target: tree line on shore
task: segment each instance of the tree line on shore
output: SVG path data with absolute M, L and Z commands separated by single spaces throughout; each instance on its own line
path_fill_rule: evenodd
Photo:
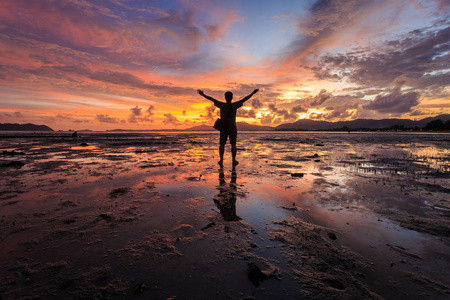
M 415 126 L 417 127 L 411 127 L 409 128 L 403 125 L 393 125 L 387 128 L 372 129 L 362 128 L 357 129 L 358 130 L 371 131 L 381 130 L 386 131 L 437 131 L 450 130 L 450 119 L 445 122 L 440 119 L 439 119 L 428 122 L 424 127 Z M 342 127 L 333 129 L 333 131 L 354 131 L 355 129 L 352 129 L 346 126 Z
M 403 131 L 401 130 L 406 130 L 421 131 L 419 130 L 428 131 L 433 131 L 450 130 L 450 119 L 445 122 L 440 119 L 439 119 L 428 122 L 423 128 L 417 127 L 411 128 L 407 128 L 406 129 L 404 125 L 394 125 L 389 128 L 391 130 L 398 130 Z

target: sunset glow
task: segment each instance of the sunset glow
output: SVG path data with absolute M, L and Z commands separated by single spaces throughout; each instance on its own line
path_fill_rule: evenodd
M 202 124 L 212 124 L 219 111 L 195 92 L 198 88 L 219 100 L 223 100 L 223 92 L 231 90 L 237 101 L 258 87 L 260 91 L 240 112 L 237 120 L 253 124 L 274 126 L 304 118 L 332 121 L 366 118 L 399 118 L 420 119 L 450 112 L 449 88 L 450 84 L 450 7 L 447 0 L 409 0 L 337 1 L 333 0 L 277 1 L 215 1 L 73 0 L 2 0 L 0 7 L 0 123 L 26 123 L 45 124 L 56 130 L 158 129 L 183 129 Z

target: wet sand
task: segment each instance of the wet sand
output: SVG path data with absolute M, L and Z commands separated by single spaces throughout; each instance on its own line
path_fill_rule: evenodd
M 224 170 L 219 169 L 217 149 L 218 135 L 214 133 L 81 133 L 81 137 L 72 138 L 69 133 L 0 133 L 0 257 L 0 299 L 350 299 L 448 299 L 450 295 L 450 179 L 450 134 L 382 133 L 240 133 L 238 141 L 238 165 L 235 173 L 231 169 L 230 151 L 227 144 Z

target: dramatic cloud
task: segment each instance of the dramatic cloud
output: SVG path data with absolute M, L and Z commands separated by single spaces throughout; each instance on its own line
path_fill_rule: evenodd
M 394 80 L 392 84 L 394 87 L 388 93 L 382 94 L 377 95 L 374 100 L 369 102 L 367 105 L 363 106 L 366 109 L 388 114 L 397 115 L 404 113 L 411 112 L 413 107 L 419 104 L 419 100 L 420 96 L 417 92 L 412 92 L 402 93 L 401 88 L 406 84 L 407 80 L 405 76 L 400 76 Z
M 346 35 L 342 34 L 352 28 L 359 28 L 358 24 L 362 22 L 369 23 L 371 15 L 376 13 L 378 9 L 383 8 L 387 0 L 373 1 L 367 1 L 351 0 L 347 1 L 331 0 L 318 0 L 305 15 L 298 18 L 297 29 L 299 33 L 296 38 L 289 46 L 284 64 L 303 64 L 308 62 L 309 57 L 321 49 L 326 49 L 331 47 L 340 40 L 350 39 Z
M 150 105 L 148 109 L 146 111 L 146 116 L 144 116 L 142 112 L 142 108 L 135 106 L 136 107 L 129 109 L 131 110 L 131 114 L 129 116 L 127 120 L 129 124 L 130 123 L 135 124 L 141 122 L 154 122 L 154 120 L 148 118 L 154 115 L 154 110 L 155 110 L 153 105 Z
M 400 89 L 396 87 L 392 92 L 387 94 L 381 95 L 377 95 L 375 99 L 368 104 L 364 106 L 365 109 L 374 110 L 378 112 L 389 114 L 398 115 L 404 113 L 410 112 L 414 106 L 418 105 L 419 94 L 415 92 L 402 93 Z
M 5 113 L 7 112 L 3 113 L 3 115 L 9 118 L 24 118 L 24 115 L 20 112 L 15 112 L 11 114 L 12 113 Z
M 445 75 L 450 68 L 450 43 L 448 37 L 450 33 L 450 27 L 443 29 L 433 32 L 426 30 L 417 30 L 409 33 L 401 39 L 389 41 L 379 46 L 373 51 L 368 52 L 362 50 L 332 55 L 324 55 L 317 67 L 312 68 L 318 79 L 347 80 L 365 86 L 371 86 L 384 87 L 401 75 L 409 79 L 408 84 L 412 87 L 423 89 L 441 89 L 450 85 L 450 77 Z
M 258 98 L 255 98 L 251 100 L 251 107 L 255 109 L 259 109 L 263 107 L 263 105 Z
M 296 120 L 298 116 L 294 113 L 289 112 L 288 110 L 284 109 L 277 108 L 274 103 L 273 105 L 272 103 L 268 105 L 268 109 L 270 113 L 271 117 L 271 123 L 275 123 L 278 124 L 282 122 L 291 122 Z M 268 121 L 267 115 L 265 118 L 267 123 Z
M 205 107 L 206 115 L 204 115 L 204 118 L 210 121 L 215 120 L 217 118 L 217 114 L 213 113 L 216 111 L 216 108 L 213 104 Z
M 308 111 L 308 109 L 307 109 L 301 105 L 296 105 L 298 106 L 293 107 L 291 111 L 295 113 L 303 113 Z
M 336 0 L 318 0 L 311 8 L 309 12 L 310 13 L 310 17 L 299 21 L 298 28 L 305 34 L 309 36 L 317 37 L 327 31 L 338 31 L 343 27 L 356 22 L 364 9 L 371 6 L 371 1 L 348 0 L 344 2 Z
M 130 114 L 127 120 L 128 120 L 128 123 L 138 123 L 138 120 L 134 114 Z
M 256 114 L 255 110 L 251 109 L 249 110 L 245 109 L 241 109 L 237 111 L 237 117 L 246 118 L 256 118 Z
M 347 119 L 356 116 L 360 107 L 360 104 L 358 100 L 350 100 L 352 101 L 348 101 L 341 105 L 333 107 L 327 108 L 325 109 L 330 111 L 332 112 L 330 112 L 322 115 L 324 119 L 330 120 L 341 119 Z
M 177 126 L 181 125 L 180 121 L 170 113 L 166 113 L 168 114 L 164 114 L 165 120 L 164 118 L 163 123 L 168 124 L 174 125 Z
M 314 107 L 322 105 L 324 103 L 332 97 L 332 94 L 328 92 L 324 89 L 322 89 L 319 94 L 314 97 L 310 103 L 310 105 Z
M 137 107 L 139 106 L 134 106 L 136 107 L 130 109 L 132 113 L 133 116 L 141 116 L 142 114 L 142 108 Z
M 261 119 L 261 124 L 264 125 L 272 125 L 275 118 L 276 117 L 270 114 L 266 114 L 268 115 L 263 115 Z
M 155 107 L 152 105 L 150 105 L 148 109 L 147 108 L 146 112 L 148 116 L 153 116 L 155 114 L 154 110 L 155 112 Z
M 109 123 L 114 124 L 119 123 L 119 119 L 114 117 L 110 117 L 109 115 L 105 114 L 100 114 L 96 116 L 96 118 L 99 122 L 104 123 Z

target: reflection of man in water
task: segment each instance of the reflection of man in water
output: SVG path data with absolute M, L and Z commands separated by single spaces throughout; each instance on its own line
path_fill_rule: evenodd
M 237 136 L 236 115 L 237 109 L 243 106 L 244 102 L 250 99 L 260 89 L 255 89 L 252 93 L 240 100 L 233 103 L 231 102 L 233 98 L 233 93 L 228 91 L 225 94 L 226 103 L 217 100 L 209 96 L 205 95 L 203 91 L 199 89 L 198 92 L 200 95 L 213 102 L 215 106 L 220 109 L 220 117 L 225 123 L 225 130 L 220 131 L 220 145 L 219 149 L 220 161 L 218 162 L 221 168 L 223 167 L 223 160 L 225 145 L 228 137 L 229 137 L 231 146 L 233 164 L 232 162 L 233 170 L 239 162 L 236 159 L 236 154 L 237 150 L 236 145 Z
M 236 172 L 232 172 L 231 180 L 229 186 L 226 185 L 225 176 L 224 172 L 220 170 L 219 175 L 219 194 L 214 197 L 214 202 L 218 208 L 222 216 L 225 221 L 238 221 L 242 219 L 236 215 L 236 210 L 237 189 L 236 182 L 237 176 Z

